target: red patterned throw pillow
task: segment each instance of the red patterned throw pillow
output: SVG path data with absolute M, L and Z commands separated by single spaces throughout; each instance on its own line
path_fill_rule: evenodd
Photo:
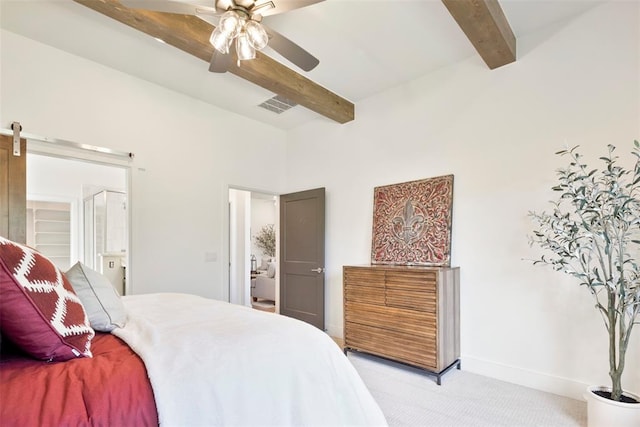
M 26 352 L 39 359 L 51 361 L 63 361 L 78 357 L 92 357 L 90 349 L 91 341 L 95 333 L 91 327 L 83 306 L 64 275 L 48 258 L 30 248 L 0 237 L 0 328 L 3 334 Z

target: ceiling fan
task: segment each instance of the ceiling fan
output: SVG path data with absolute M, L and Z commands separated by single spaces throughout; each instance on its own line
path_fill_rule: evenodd
M 219 17 L 218 23 L 209 40 L 214 47 L 214 52 L 210 62 L 209 72 L 225 73 L 234 60 L 241 61 L 255 58 L 255 52 L 268 46 L 304 71 L 310 71 L 319 64 L 319 60 L 304 49 L 283 35 L 262 23 L 263 17 L 279 14 L 320 2 L 325 0 L 275 0 L 271 1 L 237 0 L 209 0 L 215 2 L 214 7 L 171 0 L 121 0 L 122 4 L 129 8 L 198 16 L 212 16 Z

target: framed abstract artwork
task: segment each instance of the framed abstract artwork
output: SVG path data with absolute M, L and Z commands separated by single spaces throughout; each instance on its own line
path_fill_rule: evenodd
M 453 175 L 437 177 L 378 187 L 374 188 L 374 210 L 371 258 L 373 264 L 424 265 L 429 266 L 450 266 L 453 188 Z

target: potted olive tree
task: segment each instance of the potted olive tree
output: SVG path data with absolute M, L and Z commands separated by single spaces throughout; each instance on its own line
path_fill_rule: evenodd
M 635 324 L 639 323 L 640 301 L 640 144 L 635 140 L 632 153 L 635 157 L 635 164 L 632 170 L 621 166 L 613 145 L 608 145 L 608 155 L 600 158 L 604 164 L 600 170 L 588 167 L 576 147 L 556 153 L 569 158 L 569 166 L 558 170 L 559 183 L 552 189 L 560 194 L 558 200 L 553 202 L 551 212 L 529 213 L 536 226 L 529 243 L 539 245 L 546 253 L 533 263 L 548 265 L 575 278 L 580 285 L 590 292 L 595 300 L 595 308 L 601 313 L 608 335 L 609 369 L 612 387 L 590 387 L 585 394 L 587 401 L 589 426 L 640 426 L 640 397 L 624 390 L 622 384 L 622 377 L 625 366 L 625 358 Z M 600 408 L 613 409 L 613 412 L 602 412 Z

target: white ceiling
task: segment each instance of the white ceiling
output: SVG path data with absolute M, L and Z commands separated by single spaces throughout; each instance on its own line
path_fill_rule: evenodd
M 440 0 L 326 0 L 312 6 L 265 18 L 265 23 L 294 41 L 320 59 L 319 66 L 306 74 L 267 48 L 267 54 L 356 105 L 356 121 L 358 101 L 385 90 L 412 80 L 434 70 L 478 54 Z M 70 0 L 0 0 L 0 25 L 4 29 L 160 85 L 244 116 L 284 129 L 290 129 L 312 120 L 329 120 L 299 105 L 279 115 L 256 106 L 274 95 L 229 73 L 217 74 L 208 72 L 208 64 L 173 47 L 159 43 L 151 37 Z M 504 12 L 517 38 L 542 27 L 573 18 L 604 0 L 499 0 Z

